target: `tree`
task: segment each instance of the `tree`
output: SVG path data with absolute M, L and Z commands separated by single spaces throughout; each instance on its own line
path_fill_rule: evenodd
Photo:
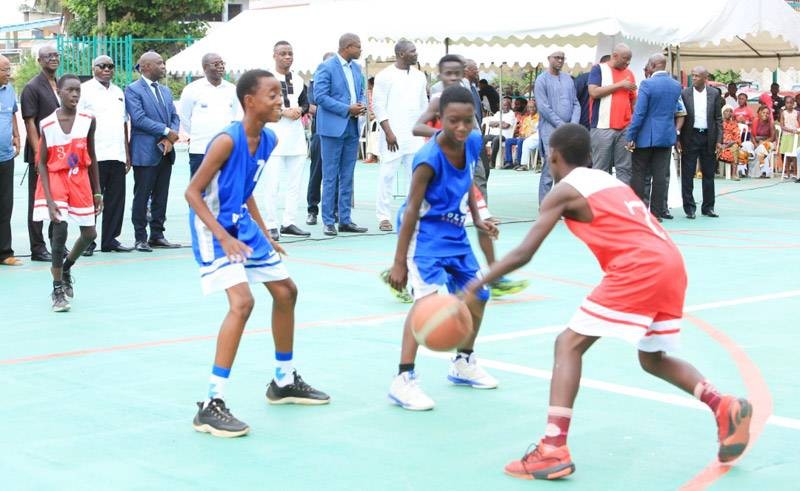
M 198 20 L 204 16 L 220 14 L 225 0 L 63 0 L 64 7 L 74 15 L 74 19 L 69 25 L 68 34 L 81 36 L 103 34 L 109 36 L 123 36 L 130 35 L 136 38 L 173 38 L 202 37 L 207 29 L 206 21 Z M 184 47 L 184 43 L 172 42 L 142 42 L 134 44 L 134 59 L 147 50 L 156 50 L 166 58 L 178 52 Z M 98 3 L 105 3 L 106 15 L 106 23 L 102 33 L 98 28 L 97 22 Z

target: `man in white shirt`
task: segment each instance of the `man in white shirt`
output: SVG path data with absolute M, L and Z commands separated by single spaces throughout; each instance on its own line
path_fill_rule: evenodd
M 401 39 L 395 46 L 396 62 L 376 75 L 372 101 L 376 120 L 380 126 L 379 148 L 380 156 L 380 167 L 376 203 L 376 211 L 380 231 L 392 231 L 391 212 L 390 207 L 397 170 L 402 167 L 406 186 L 410 186 L 413 159 L 415 154 L 424 143 L 422 138 L 413 136 L 412 131 L 415 123 L 428 105 L 425 76 L 416 68 L 417 60 L 417 53 L 414 43 Z
M 266 124 L 277 134 L 278 142 L 267 163 L 265 180 L 266 192 L 265 223 L 273 240 L 279 240 L 281 234 L 294 236 L 307 237 L 311 234 L 297 227 L 297 210 L 300 199 L 300 186 L 308 152 L 308 148 L 304 128 L 300 118 L 308 111 L 308 100 L 304 80 L 297 74 L 291 71 L 293 60 L 293 48 L 287 41 L 278 41 L 273 47 L 273 58 L 275 62 L 275 76 L 280 83 L 283 101 L 280 121 Z M 285 190 L 284 208 L 279 231 L 278 226 L 279 217 L 278 208 L 279 182 L 283 185 Z
M 484 144 L 491 142 L 491 162 L 485 152 L 481 152 L 481 159 L 485 171 L 487 182 L 489 177 L 491 166 L 495 163 L 500 147 L 500 143 L 504 140 L 513 137 L 516 124 L 516 118 L 515 114 L 511 109 L 511 98 L 506 96 L 502 99 L 501 110 L 496 113 L 492 116 L 483 119 L 484 126 L 488 128 L 487 134 L 484 135 Z
M 134 248 L 123 246 L 117 239 L 121 232 L 126 198 L 126 174 L 130 171 L 131 163 L 127 129 L 127 115 L 123 90 L 111 82 L 115 72 L 115 64 L 110 56 L 100 55 L 93 62 L 94 77 L 81 85 L 81 95 L 78 107 L 78 112 L 89 112 L 95 116 L 96 123 L 94 142 L 97 161 L 99 165 L 100 188 L 103 195 L 102 230 L 100 244 L 102 252 L 130 252 Z M 94 241 L 86 251 L 92 250 L 96 247 Z
M 223 79 L 225 72 L 225 64 L 220 55 L 213 53 L 206 53 L 202 59 L 202 68 L 205 76 L 188 84 L 181 93 L 179 114 L 183 131 L 189 135 L 189 155 L 190 173 L 192 177 L 203 160 L 207 146 L 211 139 L 224 129 L 230 122 L 240 120 L 242 115 L 242 109 L 237 97 L 235 85 Z

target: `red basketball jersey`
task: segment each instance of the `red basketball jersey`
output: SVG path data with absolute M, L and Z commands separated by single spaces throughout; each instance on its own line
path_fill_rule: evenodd
M 57 112 L 55 112 L 40 122 L 40 134 L 44 134 L 47 145 L 47 168 L 49 172 L 54 172 L 72 169 L 76 167 L 90 167 L 91 160 L 88 150 L 87 136 L 92 122 L 92 116 L 84 113 L 77 113 L 71 130 L 69 134 L 64 133 L 58 121 Z
M 588 298 L 593 301 L 611 309 L 632 312 L 662 312 L 681 316 L 687 280 L 683 259 L 677 247 L 647 208 L 630 187 L 604 171 L 580 167 L 575 169 L 564 178 L 563 182 L 572 186 L 587 200 L 593 215 L 593 220 L 587 224 L 566 218 L 565 223 L 573 234 L 586 244 L 595 255 L 605 275 L 602 283 Z

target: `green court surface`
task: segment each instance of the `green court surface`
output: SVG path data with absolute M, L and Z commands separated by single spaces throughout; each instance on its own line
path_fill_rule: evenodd
M 539 439 L 544 427 L 553 340 L 602 273 L 588 250 L 560 223 L 533 262 L 512 276 L 532 280 L 528 291 L 489 304 L 476 351 L 483 365 L 501 381 L 498 390 L 482 391 L 450 386 L 447 382 L 448 354 L 421 352 L 417 368 L 423 387 L 437 404 L 433 411 L 415 414 L 389 404 L 386 395 L 398 361 L 401 329 L 407 305 L 397 303 L 377 275 L 393 258 L 396 235 L 378 233 L 373 211 L 377 166 L 357 165 L 355 222 L 370 227 L 370 235 L 326 239 L 315 225 L 312 240 L 284 240 L 289 271 L 299 287 L 295 363 L 305 380 L 332 395 L 331 405 L 318 407 L 268 406 L 263 395 L 274 370 L 274 351 L 269 331 L 270 299 L 265 289 L 255 286 L 256 304 L 226 390 L 228 406 L 253 429 L 245 438 L 225 440 L 192 431 L 195 401 L 205 398 L 217 331 L 227 306 L 224 294 L 202 296 L 190 248 L 142 254 L 97 253 L 74 267 L 76 297 L 68 314 L 51 313 L 49 264 L 27 262 L 23 267 L 0 269 L 2 307 L 0 369 L 3 391 L 0 471 L 3 489 L 282 489 L 288 490 L 579 489 L 583 490 L 703 488 L 749 490 L 798 489 L 800 421 L 796 321 L 800 305 L 800 185 L 778 180 L 717 181 L 719 219 L 687 220 L 678 208 L 664 225 L 684 253 L 689 279 L 681 356 L 691 361 L 723 391 L 749 396 L 755 407 L 752 450 L 732 469 L 715 466 L 716 428 L 710 411 L 687 395 L 639 370 L 635 349 L 620 340 L 604 339 L 591 349 L 584 363 L 584 379 L 570 432 L 570 449 L 578 472 L 559 483 L 518 481 L 503 474 L 503 466 Z M 496 246 L 500 256 L 518 243 L 536 218 L 537 173 L 496 170 L 490 176 L 491 211 L 504 220 Z M 174 168 L 166 234 L 169 240 L 190 244 L 183 192 L 189 175 L 184 152 Z M 28 254 L 24 187 L 15 187 L 14 244 L 18 255 Z M 132 245 L 128 208 L 121 242 Z M 17 181 L 24 169 L 17 160 Z

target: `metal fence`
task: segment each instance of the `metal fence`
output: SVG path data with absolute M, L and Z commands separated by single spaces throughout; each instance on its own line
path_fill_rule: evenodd
M 107 55 L 111 57 L 118 68 L 115 70 L 114 81 L 117 85 L 124 86 L 130 83 L 133 79 L 133 38 L 129 35 L 122 37 L 74 36 L 57 36 L 57 49 L 61 57 L 61 62 L 57 73 L 58 77 L 65 73 L 71 73 L 90 77 L 93 73 L 92 61 L 99 55 Z

